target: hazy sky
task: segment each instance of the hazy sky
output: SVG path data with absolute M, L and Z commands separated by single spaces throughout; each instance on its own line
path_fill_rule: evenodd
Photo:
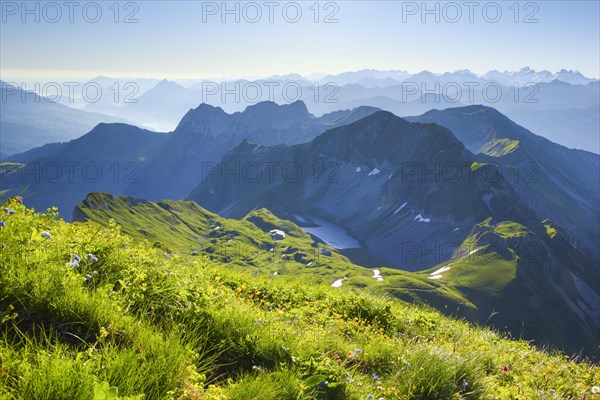
M 515 71 L 527 65 L 537 70 L 577 69 L 587 76 L 599 78 L 600 66 L 599 1 L 481 2 L 477 1 L 429 2 L 424 5 L 431 13 L 426 14 L 422 2 L 382 1 L 289 2 L 285 1 L 227 2 L 224 7 L 234 12 L 222 16 L 223 2 L 173 1 L 103 2 L 74 2 L 72 7 L 63 2 L 28 2 L 26 11 L 21 2 L 1 0 L 2 20 L 0 34 L 0 66 L 2 79 L 31 78 L 83 79 L 102 74 L 115 77 L 200 78 L 232 76 L 265 76 L 295 72 L 306 75 L 317 72 L 332 73 L 369 68 L 380 69 L 397 69 L 417 72 L 425 69 L 436 72 L 469 69 L 480 74 L 492 69 Z

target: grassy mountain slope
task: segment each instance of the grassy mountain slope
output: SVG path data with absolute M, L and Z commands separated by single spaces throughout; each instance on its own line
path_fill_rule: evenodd
M 594 365 L 535 350 L 523 341 L 509 341 L 486 329 L 472 327 L 428 309 L 272 276 L 255 278 L 200 258 L 168 257 L 148 245 L 136 244 L 113 224 L 106 228 L 91 224 L 69 224 L 56 219 L 56 213 L 37 214 L 13 200 L 5 205 L 16 213 L 3 213 L 0 231 L 0 324 L 0 399 L 76 399 L 99 398 L 104 391 L 118 392 L 119 398 L 174 399 L 347 399 L 382 398 L 419 399 L 593 398 L 592 387 L 600 382 L 600 369 Z M 75 266 L 75 253 L 82 257 Z
M 540 343 L 551 343 L 570 354 L 583 349 L 597 357 L 600 349 L 600 315 L 599 311 L 600 297 L 600 279 L 590 260 L 566 241 L 563 234 L 564 229 L 549 221 L 529 228 L 511 221 L 497 222 L 490 218 L 476 225 L 453 258 L 425 272 L 432 278 L 449 284 L 462 292 L 478 309 L 478 321 L 487 320 L 490 325 L 505 329 L 520 337 Z
M 112 218 L 124 232 L 141 241 L 147 241 L 167 253 L 174 253 L 222 264 L 224 268 L 250 272 L 255 276 L 273 276 L 302 278 L 304 282 L 328 286 L 340 279 L 344 279 L 342 288 L 360 288 L 369 287 L 375 293 L 388 293 L 405 300 L 421 304 L 428 303 L 440 308 L 446 308 L 449 313 L 457 312 L 461 315 L 473 314 L 475 307 L 458 291 L 443 283 L 433 281 L 424 276 L 389 268 L 381 268 L 382 281 L 375 280 L 371 269 L 358 266 L 352 263 L 335 249 L 313 240 L 307 233 L 292 222 L 280 219 L 265 209 L 254 210 L 241 220 L 223 218 L 202 208 L 193 202 L 169 200 L 155 203 L 128 197 L 116 197 L 102 193 L 92 193 L 75 209 L 73 221 L 82 221 L 106 227 Z M 272 229 L 282 229 L 286 234 L 286 238 L 280 241 L 273 241 L 268 232 Z M 330 257 L 320 253 L 324 248 L 331 251 Z

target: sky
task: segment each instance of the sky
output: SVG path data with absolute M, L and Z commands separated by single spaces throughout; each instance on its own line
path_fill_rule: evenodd
M 589 77 L 600 78 L 600 9 L 598 1 L 481 1 L 432 2 L 392 1 L 262 1 L 250 2 L 154 1 L 119 2 L 109 1 L 85 2 L 27 2 L 2 0 L 0 34 L 0 78 L 4 80 L 29 79 L 85 79 L 97 76 L 181 79 L 195 79 L 225 77 L 263 77 L 279 74 L 297 73 L 307 76 L 314 73 L 330 73 L 366 69 L 446 72 L 465 68 L 480 74 L 493 69 L 514 71 L 526 66 L 539 70 L 574 69 Z

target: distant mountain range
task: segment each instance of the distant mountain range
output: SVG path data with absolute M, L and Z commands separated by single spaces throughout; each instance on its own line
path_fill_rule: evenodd
M 203 103 L 214 105 L 230 113 L 243 111 L 250 106 L 266 100 L 282 104 L 302 100 L 312 114 L 317 116 L 343 109 L 350 109 L 366 105 L 382 109 L 403 117 L 421 114 L 429 110 L 480 104 L 494 107 L 518 123 L 555 142 L 569 147 L 600 153 L 600 84 L 597 79 L 587 78 L 577 71 L 561 70 L 557 72 L 536 71 L 526 67 L 517 72 L 490 71 L 480 76 L 468 70 L 440 73 L 424 71 L 415 74 L 396 70 L 366 70 L 329 75 L 305 77 L 295 74 L 257 79 L 227 79 L 171 81 L 152 79 L 97 77 L 84 83 L 99 86 L 104 94 L 97 102 L 87 102 L 80 98 L 68 99 L 64 96 L 61 104 L 108 116 L 85 116 L 98 122 L 130 121 L 139 126 L 157 131 L 173 131 L 185 113 Z M 6 141 L 4 154 L 13 154 L 50 141 L 63 140 L 63 136 L 48 132 L 34 123 L 25 124 L 25 129 L 9 125 L 28 114 L 27 107 L 8 108 L 0 117 L 5 130 L 12 135 L 23 133 L 32 139 L 16 146 Z M 60 117 L 54 119 L 51 114 L 45 119 L 52 124 L 60 124 Z M 119 95 L 117 102 L 114 98 L 115 90 Z
M 227 112 L 243 111 L 247 107 L 262 101 L 272 101 L 282 104 L 302 100 L 313 115 L 320 115 L 342 109 L 350 109 L 365 105 L 381 108 L 400 116 L 418 115 L 430 110 L 479 104 L 494 107 L 510 118 L 557 143 L 570 147 L 600 153 L 600 88 L 598 79 L 587 78 L 577 71 L 561 70 L 556 72 L 538 71 L 526 67 L 518 71 L 492 71 L 479 75 L 467 70 L 439 73 L 424 71 L 415 74 L 396 70 L 366 70 L 329 75 L 305 77 L 297 74 L 256 79 L 219 79 L 198 81 L 186 80 L 178 83 L 164 80 L 111 78 L 99 77 L 92 81 L 104 88 L 107 93 L 117 85 L 123 94 L 132 94 L 123 90 L 125 84 L 135 84 L 134 102 L 115 102 L 105 96 L 99 102 L 86 104 L 84 110 L 99 112 L 160 131 L 172 131 L 186 112 L 203 102 L 223 108 Z
M 320 82 L 326 82 L 332 80 L 339 80 L 341 84 L 360 83 L 361 80 L 373 79 L 378 80 L 385 80 L 392 79 L 397 82 L 401 82 L 410 78 L 418 80 L 425 78 L 441 77 L 444 81 L 470 81 L 481 78 L 505 84 L 536 82 L 548 82 L 556 80 L 578 85 L 584 85 L 589 83 L 598 81 L 597 79 L 587 78 L 577 71 L 567 70 L 563 69 L 554 73 L 546 70 L 536 71 L 528 67 L 525 67 L 518 71 L 502 71 L 492 70 L 482 75 L 474 73 L 467 69 L 452 72 L 434 73 L 426 70 L 415 74 L 410 73 L 406 71 L 394 70 L 383 71 L 371 69 L 366 69 L 354 72 L 346 72 L 339 74 L 327 75 L 319 79 Z

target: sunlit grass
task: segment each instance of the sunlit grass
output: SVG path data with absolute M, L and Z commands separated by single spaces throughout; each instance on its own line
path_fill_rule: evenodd
M 378 296 L 335 290 L 328 286 L 308 284 L 300 277 L 290 278 L 243 273 L 206 258 L 171 256 L 149 244 L 136 244 L 113 223 L 105 227 L 61 222 L 53 212 L 37 214 L 14 201 L 5 205 L 17 213 L 2 213 L 0 264 L 0 399 L 93 399 L 99 387 L 116 388 L 119 398 L 142 395 L 147 399 L 366 399 L 370 395 L 377 399 L 475 399 L 594 398 L 590 388 L 600 382 L 600 369 L 582 360 L 568 360 L 564 355 L 540 352 L 524 342 L 505 340 L 497 333 L 443 316 L 438 311 Z

